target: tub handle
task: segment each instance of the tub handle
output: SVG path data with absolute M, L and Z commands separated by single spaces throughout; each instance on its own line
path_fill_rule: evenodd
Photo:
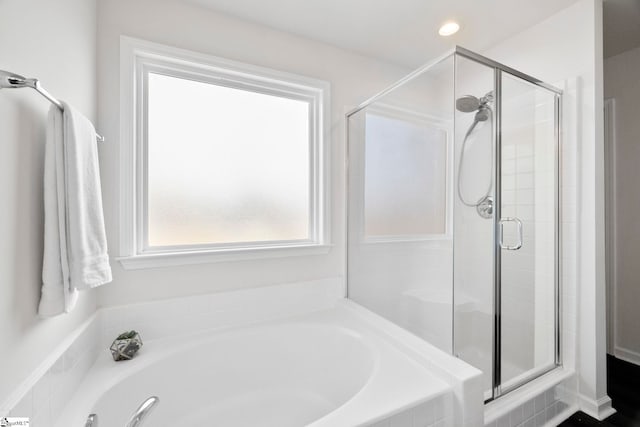
M 137 427 L 141 425 L 144 419 L 155 406 L 159 401 L 159 397 L 153 396 L 145 400 L 139 407 L 135 412 L 126 425 L 126 427 Z
M 85 427 L 97 427 L 98 425 L 98 418 L 97 414 L 90 414 L 87 419 L 86 424 L 85 422 Z

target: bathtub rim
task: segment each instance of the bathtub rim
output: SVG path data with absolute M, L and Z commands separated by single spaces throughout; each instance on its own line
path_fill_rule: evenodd
M 427 373 L 437 380 L 432 389 L 421 396 L 396 407 L 382 416 L 368 417 L 363 416 L 361 421 L 353 425 L 368 425 L 396 414 L 449 392 L 456 394 L 454 385 L 440 375 L 438 371 L 432 371 L 433 363 L 424 364 L 424 360 L 429 360 L 428 354 L 421 358 L 417 358 L 406 352 L 408 347 L 397 344 L 403 341 L 393 337 L 389 340 L 388 331 L 379 330 L 380 324 L 388 323 L 392 330 L 398 327 L 372 313 L 373 318 L 367 316 L 368 310 L 346 299 L 339 299 L 332 307 L 275 319 L 252 322 L 239 325 L 199 331 L 189 335 L 184 339 L 192 339 L 196 337 L 203 337 L 213 339 L 219 334 L 231 334 L 235 331 L 262 326 L 266 324 L 272 324 L 276 325 L 300 320 L 318 313 L 329 313 L 336 312 L 351 317 L 370 334 L 377 339 L 376 345 L 382 345 L 394 349 L 405 356 Z M 84 421 L 89 414 L 88 408 L 93 408 L 97 401 L 106 392 L 106 387 L 92 387 L 90 382 L 94 380 L 93 370 L 101 364 L 109 364 L 113 366 L 113 362 L 108 354 L 102 352 L 81 384 L 59 419 L 55 421 L 54 427 L 65 426 Z M 311 423 L 312 426 L 324 426 L 323 419 L 343 409 L 365 390 L 367 390 L 374 375 L 367 384 L 346 402 L 325 416 Z M 454 358 L 425 342 L 428 353 L 435 352 L 437 358 Z M 136 371 L 145 367 L 150 361 L 144 364 L 135 360 L 125 362 L 131 365 L 127 370 Z M 173 338 L 168 337 L 150 341 L 150 343 Z M 117 376 L 122 379 L 128 376 L 124 374 Z M 79 410 L 78 406 L 86 409 Z

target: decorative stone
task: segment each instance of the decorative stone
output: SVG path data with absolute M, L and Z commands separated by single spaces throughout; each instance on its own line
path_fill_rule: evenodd
M 129 360 L 133 358 L 143 344 L 138 332 L 133 330 L 131 331 L 122 333 L 114 340 L 110 347 L 110 350 L 114 360 L 115 361 Z

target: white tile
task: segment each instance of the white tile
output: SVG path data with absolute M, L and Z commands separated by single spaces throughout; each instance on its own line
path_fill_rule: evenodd
M 71 372 L 69 372 L 69 379 L 70 385 L 74 390 L 79 385 L 86 375 L 88 371 L 94 360 L 92 353 L 87 353 L 80 358 Z
M 445 400 L 442 396 L 438 398 L 433 400 L 433 406 L 435 413 L 435 420 L 438 421 L 444 419 L 445 415 Z
M 516 176 L 517 184 L 517 188 L 520 189 L 530 189 L 534 188 L 534 180 L 533 173 L 522 173 L 517 175 Z
M 503 204 L 512 205 L 516 203 L 516 191 L 514 190 L 505 190 L 503 191 L 502 192 L 502 198 L 501 200 Z
M 42 377 L 33 387 L 33 416 L 37 415 L 43 410 L 49 410 L 49 403 L 51 394 L 50 379 L 50 375 L 47 371 Z
M 518 425 L 524 421 L 523 410 L 523 408 L 524 407 L 520 406 L 511 411 L 510 416 L 511 425 L 513 426 L 517 426 Z
M 546 414 L 545 416 L 547 421 L 551 420 L 556 414 L 555 413 L 555 405 L 552 405 L 548 407 L 545 412 Z
M 69 370 L 62 373 L 53 374 L 51 377 L 51 383 L 50 406 L 51 418 L 55 420 L 59 417 L 72 396 L 79 381 L 78 377 L 81 375 L 78 372 Z
M 505 174 L 512 174 L 516 172 L 516 163 L 514 159 L 506 159 L 508 160 L 503 160 L 502 165 L 502 173 Z
M 527 157 L 531 157 L 533 154 L 533 145 L 531 144 L 518 144 L 516 149 L 517 155 L 518 158 Z
M 432 425 L 435 421 L 435 410 L 434 406 L 431 402 L 427 402 L 417 406 L 413 410 L 413 423 L 415 427 L 427 427 Z
M 512 190 L 516 189 L 516 175 L 507 175 L 502 177 L 501 186 L 502 190 Z
M 541 412 L 537 414 L 534 419 L 534 423 L 535 427 L 543 427 L 546 422 L 545 412 Z
M 516 149 L 515 145 L 511 144 L 504 144 L 502 147 L 502 156 L 503 160 L 511 159 L 515 158 L 516 154 Z
M 517 215 L 520 220 L 525 221 L 535 221 L 535 215 L 534 210 L 532 205 L 519 205 L 521 204 L 517 205 Z
M 33 413 L 33 395 L 31 389 L 18 403 L 10 412 L 10 416 L 15 417 L 31 417 Z
M 543 394 L 536 396 L 534 401 L 535 403 L 535 413 L 537 414 L 546 409 L 545 395 Z
M 511 427 L 509 414 L 503 416 L 497 420 L 497 427 Z
M 64 364 L 64 354 L 56 360 L 49 370 L 50 374 L 56 375 L 60 374 L 64 372 L 65 365 Z
M 369 427 L 392 427 L 388 419 L 385 419 L 370 425 Z
M 408 410 L 401 413 L 395 415 L 389 419 L 389 427 L 413 427 L 413 415 L 411 410 Z
M 535 201 L 534 190 L 530 189 L 518 189 L 516 192 L 516 202 L 518 205 L 533 205 L 534 204 Z M 533 206 L 531 208 L 533 212 Z
M 502 212 L 503 216 L 516 216 L 516 205 L 504 205 L 502 208 Z
M 555 401 L 555 392 L 553 388 L 549 390 L 548 389 L 545 393 L 545 396 L 546 406 L 548 406 L 552 405 Z
M 54 418 L 52 418 L 49 408 L 42 411 L 37 415 L 33 418 L 30 419 L 30 427 L 51 427 L 54 423 Z
M 564 402 L 559 402 L 558 401 L 556 410 L 557 414 L 561 414 L 564 411 L 569 407 L 569 404 Z

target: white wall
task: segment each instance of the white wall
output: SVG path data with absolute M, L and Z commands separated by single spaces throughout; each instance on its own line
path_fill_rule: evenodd
M 0 405 L 69 332 L 82 323 L 95 309 L 95 296 L 93 292 L 83 293 L 75 310 L 71 314 L 45 320 L 39 319 L 36 313 L 40 296 L 43 238 L 43 163 L 46 117 L 50 103 L 31 89 L 0 90 L 0 140 L 3 144 L 0 159 L 0 199 L 4 201 L 0 214 L 0 323 Z M 95 66 L 95 1 L 83 0 L 3 0 L 0 5 L 0 68 L 39 79 L 52 94 L 71 103 L 91 118 L 95 118 L 96 105 Z
M 100 305 L 108 306 L 180 296 L 343 275 L 344 267 L 344 140 L 343 115 L 347 106 L 353 106 L 406 74 L 406 70 L 329 46 L 171 0 L 103 0 L 98 3 L 98 129 L 109 141 L 100 146 L 107 227 L 110 247 L 118 248 L 119 132 L 119 36 L 126 35 L 330 81 L 332 86 L 332 239 L 335 246 L 329 255 L 196 265 L 126 272 L 114 261 L 114 282 L 99 291 Z M 488 56 L 567 89 L 565 100 L 565 138 L 563 172 L 564 222 L 563 283 L 565 366 L 578 368 L 584 410 L 596 415 L 606 406 L 604 351 L 604 298 L 602 180 L 602 103 L 601 0 L 584 0 L 485 52 Z M 4 199 L 10 207 L 0 210 L 1 259 L 0 273 L 0 342 L 4 343 L 1 361 L 0 403 L 20 380 L 24 379 L 60 339 L 94 311 L 95 297 L 85 293 L 73 314 L 41 322 L 35 315 L 39 294 L 42 242 L 42 156 L 47 102 L 25 89 L 0 92 L 0 139 L 5 143 L 0 165 Z M 0 48 L 3 68 L 41 78 L 51 92 L 76 105 L 90 117 L 94 117 L 95 2 L 83 0 L 4 0 L 0 6 Z M 54 36 L 50 30 L 50 22 L 57 23 Z M 579 341 L 578 353 L 570 343 Z
M 354 106 L 406 74 L 406 70 L 382 63 L 330 46 L 236 19 L 202 8 L 171 0 L 141 0 L 133 2 L 124 0 L 105 0 L 99 2 L 98 48 L 99 126 L 110 142 L 102 146 L 101 153 L 105 161 L 103 169 L 104 201 L 108 238 L 111 247 L 118 248 L 118 201 L 119 179 L 118 157 L 119 113 L 119 36 L 124 35 L 329 81 L 331 85 L 331 132 L 332 249 L 328 255 L 218 263 L 129 271 L 125 271 L 118 262 L 113 263 L 114 282 L 100 291 L 100 305 L 108 306 L 181 296 L 313 279 L 342 276 L 344 269 L 344 164 L 344 115 L 346 108 Z
M 615 106 L 615 143 L 612 154 L 615 159 L 615 168 L 611 177 L 615 185 L 613 190 L 615 234 L 613 240 L 615 257 L 612 264 L 615 292 L 608 308 L 613 309 L 614 333 L 612 347 L 616 356 L 640 365 L 640 336 L 637 329 L 640 324 L 640 311 L 637 304 L 640 300 L 640 265 L 637 260 L 640 249 L 640 225 L 637 220 L 640 209 L 640 195 L 637 190 L 637 172 L 640 159 L 640 120 L 638 104 L 640 97 L 640 47 L 606 59 L 604 63 L 604 97 L 614 99 Z
M 562 283 L 563 287 L 563 349 L 565 366 L 577 369 L 581 409 L 593 416 L 602 417 L 610 413 L 610 401 L 606 395 L 606 357 L 604 257 L 603 126 L 602 37 L 602 0 L 580 0 L 575 4 L 533 27 L 498 45 L 486 52 L 488 56 L 543 80 L 565 88 L 564 102 L 563 157 L 562 171 L 563 225 Z

